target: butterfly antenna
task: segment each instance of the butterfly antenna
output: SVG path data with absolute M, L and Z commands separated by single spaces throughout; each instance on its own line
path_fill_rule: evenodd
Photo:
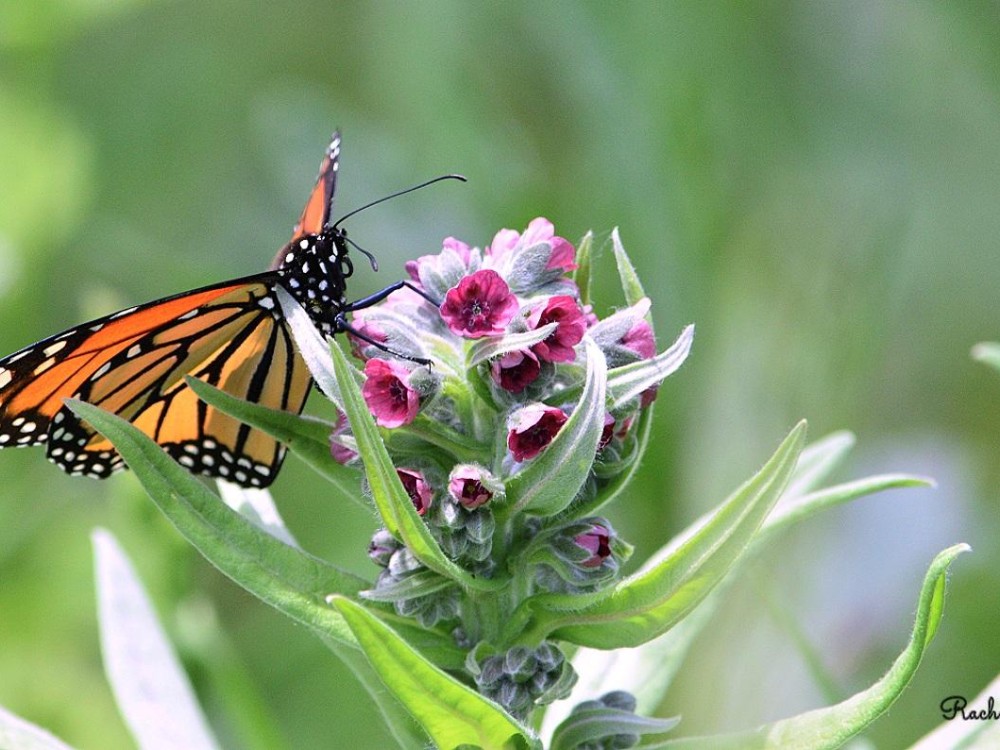
M 378 264 L 376 258 L 368 251 L 359 245 L 354 241 L 345 235 L 342 237 L 346 242 L 366 256 L 369 260 L 373 271 L 378 271 Z
M 440 176 L 406 189 L 394 193 L 371 202 L 361 207 L 351 211 L 339 219 L 332 225 L 331 229 L 336 230 L 340 224 L 349 218 L 369 208 L 381 203 L 442 181 L 452 179 L 466 182 L 467 180 L 464 176 L 456 174 L 449 174 Z M 367 252 L 358 247 L 352 243 L 355 247 L 371 257 Z

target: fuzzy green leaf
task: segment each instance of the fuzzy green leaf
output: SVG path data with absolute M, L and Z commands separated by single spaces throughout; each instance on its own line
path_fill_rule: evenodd
M 394 631 L 362 606 L 342 597 L 336 597 L 333 602 L 348 624 L 375 671 L 386 687 L 420 724 L 437 747 L 443 750 L 469 745 L 489 750 L 513 750 L 517 748 L 541 748 L 529 732 L 499 707 L 428 662 Z
M 339 496 L 349 500 L 368 511 L 370 507 L 363 499 L 359 490 L 359 475 L 356 469 L 341 465 L 333 460 L 330 450 L 330 435 L 334 426 L 325 421 L 269 408 L 237 398 L 199 379 L 187 376 L 185 380 L 202 401 L 268 434 L 288 446 L 289 450 L 336 487 Z
M 932 562 L 925 577 L 918 602 L 915 623 L 909 643 L 883 678 L 867 689 L 836 705 L 811 711 L 745 732 L 709 737 L 696 737 L 671 741 L 663 746 L 672 750 L 817 750 L 838 748 L 869 725 L 889 708 L 910 681 L 935 633 L 942 615 L 947 569 L 956 557 L 969 549 L 967 544 L 958 544 L 939 553 Z
M 976 360 L 984 363 L 1000 371 L 1000 343 L 992 342 L 982 342 L 974 346 L 971 351 L 971 356 Z
M 370 584 L 363 579 L 345 572 L 320 559 L 282 543 L 228 507 L 200 481 L 190 474 L 139 429 L 117 416 L 80 401 L 66 400 L 69 407 L 111 441 L 140 481 L 153 501 L 184 537 L 224 574 L 265 602 L 323 635 L 353 644 L 353 639 L 339 615 L 324 604 L 324 597 L 332 592 L 355 595 Z
M 590 293 L 593 280 L 593 231 L 588 231 L 580 241 L 576 249 L 576 268 L 571 275 L 579 290 L 580 300 L 583 305 L 591 304 L 591 297 Z
M 612 369 L 608 374 L 608 393 L 612 411 L 618 409 L 630 400 L 636 398 L 645 390 L 660 383 L 679 368 L 683 364 L 690 352 L 694 334 L 694 324 L 686 326 L 677 339 L 669 348 L 652 358 Z
M 585 337 L 587 370 L 584 388 L 576 407 L 553 440 L 542 453 L 506 482 L 507 499 L 503 509 L 503 515 L 524 512 L 553 516 L 568 506 L 585 482 L 593 462 L 604 424 L 606 393 L 606 366 L 603 354 L 589 337 Z
M 519 333 L 505 335 L 502 337 L 493 339 L 487 338 L 477 341 L 469 347 L 467 354 L 467 368 L 471 369 L 493 358 L 515 351 L 524 350 L 544 340 L 555 331 L 559 324 L 554 322 L 545 325 L 537 329 Z
M 636 648 L 608 651 L 580 648 L 573 659 L 573 664 L 580 677 L 575 693 L 581 700 L 599 697 L 612 684 L 635 695 L 640 713 L 651 712 L 659 706 L 695 639 L 712 619 L 723 598 L 724 590 L 736 578 L 734 570 L 704 601 L 666 633 Z M 815 442 L 803 450 L 792 479 L 775 508 L 751 543 L 747 556 L 752 557 L 763 551 L 779 533 L 825 509 L 887 489 L 928 485 L 925 479 L 902 474 L 871 477 L 812 492 L 788 502 L 793 492 L 802 490 L 805 476 L 814 476 L 819 463 L 815 459 L 824 456 L 826 462 L 843 447 L 843 432 Z M 546 714 L 544 726 L 553 727 L 566 712 L 557 707 Z M 704 516 L 679 536 L 689 537 L 707 521 Z
M 115 696 L 116 703 L 138 746 L 149 750 L 181 748 L 188 750 L 213 750 L 219 746 L 199 706 L 190 682 L 179 661 L 129 560 L 111 533 L 98 528 L 92 534 L 102 653 L 106 674 Z
M 805 422 L 796 426 L 761 470 L 730 497 L 701 525 L 666 547 L 664 553 L 651 559 L 644 568 L 611 588 L 586 598 L 559 594 L 542 595 L 527 601 L 537 619 L 529 631 L 531 639 L 547 636 L 597 648 L 608 649 L 639 645 L 663 633 L 691 611 L 726 575 L 741 558 L 782 493 L 793 470 L 804 441 Z
M 72 750 L 74 749 L 45 730 L 11 713 L 0 705 L 0 747 L 4 750 Z
M 417 512 L 398 475 L 372 416 L 363 399 L 360 389 L 350 373 L 348 361 L 339 347 L 330 347 L 333 357 L 333 369 L 337 376 L 344 404 L 344 410 L 356 439 L 375 504 L 387 529 L 394 536 L 403 541 L 420 562 L 430 569 L 458 583 L 467 590 L 493 590 L 502 585 L 501 581 L 474 577 L 446 557 Z
M 619 231 L 616 226 L 611 233 L 612 246 L 626 303 L 630 306 L 635 305 L 646 295 L 634 267 L 621 242 Z

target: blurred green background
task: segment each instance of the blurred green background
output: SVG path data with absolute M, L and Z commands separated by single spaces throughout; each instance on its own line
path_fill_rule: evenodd
M 941 698 L 976 694 L 1000 669 L 997 495 L 1000 377 L 967 356 L 975 341 L 1000 338 L 1000 34 L 1000 10 L 994 2 L 690 2 L 580 3 L 212 2 L 137 0 L 0 0 L 0 351 L 6 353 L 85 319 L 159 296 L 264 269 L 290 232 L 333 127 L 346 135 L 338 204 L 343 210 L 446 171 L 470 177 L 392 202 L 350 220 L 351 235 L 380 257 L 382 273 L 360 270 L 351 289 L 359 297 L 399 277 L 404 259 L 435 251 L 446 234 L 484 245 L 501 226 L 520 228 L 541 213 L 573 240 L 592 227 L 602 242 L 617 224 L 650 294 L 661 346 L 692 320 L 698 324 L 693 356 L 660 391 L 655 437 L 640 478 L 609 515 L 642 558 L 751 474 L 799 417 L 809 418 L 812 438 L 846 427 L 860 439 L 843 478 L 895 469 L 935 476 L 938 488 L 874 497 L 799 528 L 739 583 L 664 703 L 664 715 L 684 714 L 684 734 L 746 728 L 826 703 L 782 619 L 790 613 L 845 697 L 880 677 L 906 641 L 923 571 L 938 549 L 965 540 L 976 550 L 955 565 L 942 629 L 910 689 L 867 735 L 881 748 L 904 747 L 938 723 Z M 389 747 L 361 688 L 319 641 L 235 587 L 193 553 L 157 513 L 129 474 L 102 483 L 66 477 L 37 450 L 0 453 L 0 703 L 84 750 L 133 747 L 101 676 L 88 533 L 97 524 L 112 529 L 135 560 L 228 748 Z M 273 489 L 282 512 L 307 549 L 371 576 L 364 550 L 375 519 L 336 502 L 308 469 L 291 458 Z M 600 268 L 606 310 L 618 303 L 608 256 Z

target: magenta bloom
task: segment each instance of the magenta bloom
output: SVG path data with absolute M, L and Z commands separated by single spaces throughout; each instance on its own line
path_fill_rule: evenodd
M 592 524 L 590 530 L 578 535 L 574 538 L 575 543 L 590 553 L 590 557 L 583 562 L 579 563 L 581 567 L 590 568 L 600 567 L 607 558 L 611 556 L 611 549 L 609 544 L 610 538 L 609 530 L 599 524 Z
M 531 350 L 522 350 L 508 353 L 494 360 L 491 366 L 491 375 L 493 379 L 501 388 L 512 393 L 519 394 L 529 385 L 537 379 L 541 368 L 538 358 Z
M 554 322 L 559 325 L 544 341 L 532 346 L 533 351 L 541 360 L 553 362 L 571 362 L 576 358 L 573 347 L 581 341 L 587 325 L 583 312 L 574 298 L 567 295 L 558 295 L 550 298 L 547 302 L 532 309 L 528 316 L 528 324 L 533 330 Z
M 659 384 L 649 387 L 640 394 L 640 408 L 644 409 L 651 405 L 655 401 L 658 394 Z
M 567 415 L 559 409 L 540 404 L 533 404 L 520 409 L 511 420 L 512 427 L 508 434 L 507 444 L 515 460 L 521 462 L 535 457 L 550 443 L 567 419 Z
M 380 426 L 395 428 L 412 422 L 416 415 L 419 405 L 419 394 L 409 385 L 410 371 L 398 362 L 375 358 L 367 361 L 364 370 L 366 377 L 362 392 L 366 404 Z
M 460 280 L 458 285 L 449 290 L 441 307 L 441 314 L 448 326 L 454 333 L 469 338 L 500 335 L 518 310 L 518 303 L 505 281 L 493 270 L 480 270 Z
M 399 468 L 396 472 L 419 515 L 424 515 L 430 506 L 432 497 L 432 491 L 421 472 L 411 469 Z
M 469 465 L 460 465 L 453 470 L 449 482 L 449 493 L 464 507 L 470 510 L 486 504 L 493 497 L 493 493 L 484 487 L 482 483 L 482 470 L 475 466 Z
M 656 352 L 656 345 L 653 331 L 649 323 L 645 319 L 641 319 L 632 326 L 632 327 L 620 340 L 620 344 L 624 347 L 634 352 L 643 359 L 649 359 L 655 356 Z

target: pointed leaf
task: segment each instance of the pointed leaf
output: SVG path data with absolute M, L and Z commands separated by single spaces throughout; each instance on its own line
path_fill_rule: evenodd
M 477 746 L 486 750 L 512 750 L 516 748 L 541 748 L 527 729 L 521 726 L 498 706 L 456 680 L 427 661 L 392 630 L 362 606 L 342 597 L 336 597 L 333 603 L 344 617 L 374 669 L 386 687 L 422 726 L 438 748 L 445 750 L 465 745 Z
M 589 337 L 584 337 L 587 367 L 584 388 L 576 407 L 553 440 L 540 455 L 507 481 L 506 488 L 507 500 L 502 509 L 503 516 L 525 511 L 542 515 L 554 515 L 569 505 L 586 480 L 593 462 L 604 424 L 606 393 L 606 368 L 603 354 Z
M 840 463 L 855 444 L 855 436 L 850 431 L 839 431 L 830 434 L 806 446 L 801 453 L 793 475 L 781 501 L 786 502 L 790 498 L 801 496 L 816 487 Z
M 496 338 L 486 338 L 477 341 L 470 346 L 467 353 L 467 368 L 471 369 L 491 359 L 511 352 L 524 350 L 546 339 L 559 325 L 556 321 L 533 330 L 513 334 L 509 334 Z
M 621 242 L 619 231 L 616 226 L 611 232 L 612 246 L 625 299 L 629 306 L 635 305 L 646 295 L 634 267 Z
M 0 747 L 4 750 L 73 750 L 73 748 L 63 742 L 42 728 L 38 727 L 8 711 L 0 705 Z
M 356 439 L 375 504 L 388 531 L 403 541 L 420 562 L 430 569 L 458 583 L 467 590 L 494 590 L 502 585 L 502 581 L 474 577 L 447 558 L 431 535 L 426 525 L 418 514 L 399 477 L 373 419 L 363 399 L 360 389 L 351 376 L 346 358 L 339 348 L 335 346 L 330 349 L 333 356 L 333 365 L 344 401 L 344 410 Z
M 657 385 L 674 372 L 683 364 L 689 354 L 693 342 L 694 324 L 685 327 L 675 342 L 667 349 L 655 357 L 612 369 L 608 374 L 608 392 L 612 410 L 617 409 L 650 387 Z
M 639 645 L 665 632 L 694 608 L 725 576 L 743 556 L 752 539 L 779 498 L 793 470 L 804 440 L 805 422 L 796 426 L 761 470 L 735 493 L 701 526 L 691 531 L 689 536 L 667 546 L 662 554 L 651 559 L 644 568 L 610 589 L 591 595 L 589 605 L 586 597 L 557 594 L 542 595 L 526 601 L 537 618 L 527 637 L 533 639 L 543 636 L 566 640 L 576 644 L 605 649 Z
M 199 706 L 190 682 L 179 661 L 129 560 L 112 535 L 103 529 L 96 529 L 92 535 L 102 652 L 106 673 L 120 711 L 138 745 L 145 750 L 213 750 L 219 746 Z
M 336 487 L 340 497 L 348 499 L 369 512 L 370 508 L 363 499 L 359 490 L 360 478 L 356 469 L 342 465 L 333 460 L 330 449 L 330 436 L 334 426 L 328 422 L 310 417 L 273 409 L 239 399 L 199 379 L 187 376 L 185 380 L 202 401 L 239 420 L 268 434 L 288 446 L 289 450 Z
M 746 732 L 708 737 L 696 737 L 671 741 L 664 746 L 673 750 L 818 750 L 822 748 L 838 748 L 869 725 L 889 708 L 910 681 L 941 620 L 947 569 L 956 557 L 969 549 L 967 544 L 958 544 L 936 555 L 925 577 L 919 598 L 915 623 L 909 643 L 884 677 L 869 688 L 836 705 L 811 711 Z
M 332 591 L 355 595 L 370 584 L 364 579 L 342 571 L 320 559 L 282 543 L 229 508 L 201 482 L 177 463 L 146 435 L 126 421 L 89 404 L 69 399 L 67 405 L 111 441 L 140 481 L 153 501 L 187 540 L 221 571 L 256 596 L 294 619 L 327 636 L 353 643 L 353 639 L 342 620 L 322 599 Z

